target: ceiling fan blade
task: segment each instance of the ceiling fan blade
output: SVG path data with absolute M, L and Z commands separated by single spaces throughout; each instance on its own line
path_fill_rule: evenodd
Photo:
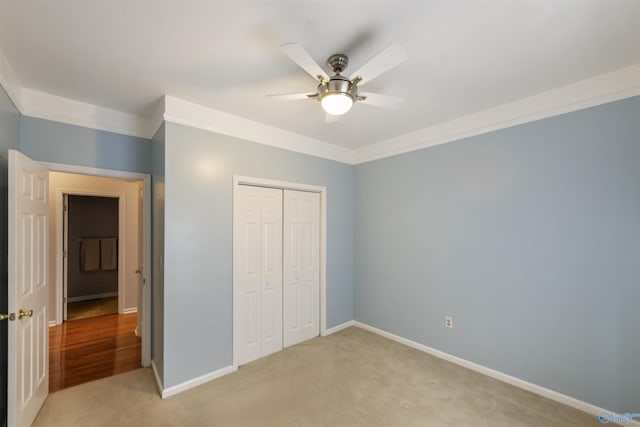
M 358 85 L 362 85 L 404 62 L 408 57 L 406 51 L 399 44 L 392 44 L 386 48 L 371 59 L 351 75 L 350 79 L 352 80 L 357 77 L 362 77 Z
M 321 76 L 324 80 L 329 80 L 327 73 L 316 63 L 305 49 L 300 45 L 296 43 L 286 43 L 279 48 L 306 72 L 314 78 L 319 80 Z
M 290 94 L 286 94 L 266 95 L 270 98 L 276 100 L 293 100 L 310 99 L 314 98 L 317 94 L 297 93 L 294 93 Z
M 389 109 L 397 109 L 404 103 L 404 99 L 399 97 L 392 96 L 373 93 L 364 92 L 359 94 L 360 96 L 367 97 L 363 100 L 357 102 L 359 103 Z

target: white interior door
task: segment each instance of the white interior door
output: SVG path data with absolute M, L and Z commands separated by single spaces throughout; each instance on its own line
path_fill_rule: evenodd
M 48 234 L 48 172 L 45 167 L 14 150 L 9 150 L 9 257 L 8 261 L 9 287 L 8 297 L 9 311 L 15 313 L 15 320 L 9 324 L 8 375 L 8 425 L 20 427 L 31 425 L 48 394 L 48 318 L 47 307 L 48 295 L 47 258 Z
M 319 213 L 320 195 L 316 193 L 288 190 L 284 190 L 284 255 L 283 259 L 284 279 L 284 311 L 283 315 L 284 327 L 284 348 L 293 345 L 319 335 Z
M 250 186 L 238 185 L 234 191 L 234 248 L 233 252 L 234 274 L 234 344 L 235 364 L 240 365 L 282 349 L 282 190 Z

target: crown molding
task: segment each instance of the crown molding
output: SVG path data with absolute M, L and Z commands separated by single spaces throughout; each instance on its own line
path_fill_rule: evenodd
M 0 84 L 4 89 L 18 111 L 22 113 L 23 110 L 21 101 L 22 95 L 22 87 L 13 69 L 1 49 L 0 52 Z
M 170 96 L 165 96 L 164 102 L 165 106 L 164 121 L 175 123 L 210 131 L 243 139 L 278 148 L 349 164 L 353 164 L 353 151 L 336 145 L 254 121 L 241 117 L 193 103 Z
M 75 100 L 30 89 L 22 88 L 22 95 L 23 115 L 33 117 L 65 123 L 78 126 L 111 132 L 144 138 L 151 138 L 154 132 L 152 120 L 135 115 L 90 104 Z
M 462 139 L 517 125 L 640 95 L 640 64 L 628 67 L 587 79 L 568 85 L 475 113 L 444 123 L 425 128 L 418 131 L 392 138 L 355 150 L 355 164 L 362 163 L 413 151 Z
M 440 124 L 378 142 L 353 150 L 323 141 L 169 96 L 164 95 L 151 119 L 22 87 L 8 60 L 0 49 L 0 83 L 21 114 L 68 124 L 149 139 L 153 137 L 164 121 L 168 121 L 244 139 L 279 148 L 349 164 L 357 164 L 418 150 L 570 112 L 640 95 L 640 64 L 634 65 L 515 101 L 484 110 Z

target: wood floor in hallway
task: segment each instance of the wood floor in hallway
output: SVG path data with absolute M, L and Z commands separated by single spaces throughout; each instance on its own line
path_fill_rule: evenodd
M 69 321 L 57 326 L 51 327 L 49 331 L 49 389 L 53 392 L 76 385 L 130 371 L 140 367 L 141 355 L 141 340 L 135 334 L 137 319 L 137 313 L 123 315 L 117 314 L 106 315 Z

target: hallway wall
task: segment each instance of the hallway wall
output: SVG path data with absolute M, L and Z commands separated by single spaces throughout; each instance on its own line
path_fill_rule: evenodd
M 97 296 L 110 294 L 117 295 L 118 291 L 118 269 L 122 266 L 116 266 L 116 269 L 105 270 L 102 265 L 92 271 L 87 271 L 82 267 L 81 250 L 84 239 L 101 237 L 105 238 L 118 237 L 119 228 L 118 213 L 118 199 L 111 197 L 100 197 L 76 195 L 68 195 L 68 262 L 67 296 L 69 302 L 89 299 L 93 296 Z

